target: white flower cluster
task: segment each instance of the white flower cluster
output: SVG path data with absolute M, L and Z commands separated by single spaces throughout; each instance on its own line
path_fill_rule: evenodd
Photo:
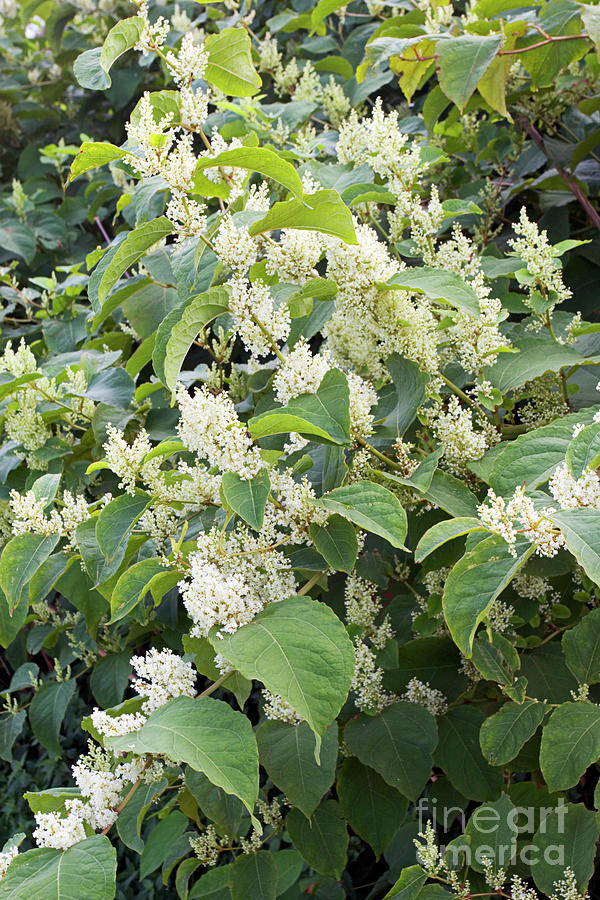
M 303 720 L 292 706 L 278 694 L 274 694 L 264 688 L 262 692 L 263 702 L 263 710 L 264 714 L 268 719 L 282 721 L 288 724 L 299 725 Z
M 481 430 L 475 430 L 472 414 L 470 410 L 461 406 L 457 397 L 453 395 L 449 398 L 445 411 L 441 406 L 434 411 L 431 417 L 431 424 L 435 435 L 442 445 L 445 459 L 449 469 L 456 473 L 461 473 L 468 462 L 479 459 L 490 445 L 497 441 L 499 437 L 487 421 L 480 421 Z
M 525 495 L 525 487 L 518 487 L 508 504 L 502 497 L 497 497 L 493 490 L 489 489 L 486 501 L 478 507 L 480 520 L 486 529 L 503 537 L 509 546 L 512 555 L 516 556 L 515 546 L 517 535 L 516 523 L 520 522 L 521 528 L 517 530 L 524 535 L 535 547 L 537 556 L 554 557 L 565 543 L 561 531 L 547 517 L 556 511 L 554 507 L 544 507 L 537 510 L 532 499 Z
M 19 851 L 16 845 L 0 852 L 0 879 L 4 877 L 11 863 L 16 857 Z
M 344 592 L 347 624 L 360 627 L 376 649 L 383 649 L 388 640 L 394 636 L 389 617 L 386 615 L 380 624 L 376 626 L 375 621 L 381 612 L 382 606 L 375 585 L 355 573 L 351 573 L 347 578 Z
M 355 703 L 360 710 L 366 710 L 370 712 L 379 712 L 398 698 L 383 689 L 383 670 L 377 666 L 374 653 L 366 643 L 357 637 L 354 642 L 355 654 L 355 668 L 350 690 L 355 693 Z
M 537 290 L 547 299 L 559 303 L 570 298 L 572 294 L 571 290 L 564 285 L 560 261 L 554 255 L 553 246 L 549 243 L 546 230 L 540 231 L 536 223 L 530 221 L 523 206 L 520 213 L 519 221 L 512 226 L 518 237 L 509 242 L 514 251 L 525 263 L 532 280 L 530 287 L 530 299 L 533 292 Z
M 210 823 L 200 835 L 190 837 L 190 845 L 195 855 L 203 866 L 212 867 L 216 865 L 219 859 L 219 855 L 222 851 L 228 845 L 230 840 L 229 836 L 225 835 L 219 838 L 213 825 Z
M 61 501 L 62 507 L 59 511 L 53 508 L 47 516 L 48 497 L 43 497 L 36 499 L 35 493 L 31 490 L 23 494 L 13 489 L 10 493 L 10 508 L 13 516 L 12 525 L 12 531 L 14 535 L 29 533 L 44 535 L 56 534 L 68 538 L 64 550 L 74 549 L 76 545 L 75 531 L 78 525 L 90 518 L 90 514 L 87 503 L 84 497 L 80 495 L 75 498 L 69 490 L 63 493 Z
M 138 712 L 134 714 L 122 714 L 118 716 L 114 716 L 95 707 L 90 717 L 95 730 L 102 736 L 117 736 L 130 733 L 138 730 L 142 727 L 147 717 Z
M 134 495 L 137 478 L 141 478 L 146 481 L 152 481 L 160 466 L 160 461 L 155 459 L 145 463 L 145 458 L 153 448 L 146 432 L 143 428 L 135 437 L 132 444 L 128 444 L 122 431 L 109 424 L 106 429 L 108 438 L 102 447 L 105 451 L 107 464 L 114 473 L 121 478 L 120 487 L 130 494 Z
M 251 283 L 242 278 L 236 278 L 229 282 L 231 290 L 229 309 L 241 338 L 249 352 L 258 357 L 270 355 L 280 341 L 285 341 L 289 334 L 291 322 L 289 310 L 286 304 L 275 306 L 269 286 L 259 279 Z
M 331 513 L 315 505 L 316 496 L 306 476 L 302 476 L 298 481 L 287 471 L 273 469 L 270 474 L 271 490 L 277 501 L 268 504 L 261 533 L 273 543 L 286 539 L 294 543 L 311 542 L 308 532 L 310 524 L 325 525 Z
M 142 708 L 143 712 L 148 715 L 172 699 L 181 696 L 195 697 L 197 692 L 195 686 L 196 674 L 191 663 L 185 661 L 169 649 L 158 650 L 152 647 L 144 657 L 134 656 L 130 661 L 138 677 L 133 682 L 133 687 L 138 694 L 145 698 Z
M 549 482 L 549 488 L 553 497 L 560 505 L 561 509 L 573 509 L 584 507 L 600 510 L 600 479 L 595 471 L 588 468 L 579 478 L 575 479 L 569 471 L 566 462 L 558 466 Z
M 192 636 L 207 636 L 212 627 L 219 626 L 219 632 L 234 633 L 239 627 L 250 622 L 260 610 L 270 603 L 283 600 L 295 592 L 296 584 L 289 562 L 281 552 L 266 546 L 246 528 L 239 526 L 235 531 L 222 533 L 217 527 L 198 537 L 198 550 L 190 555 L 190 577 L 179 584 L 185 607 L 193 623 Z
M 414 676 L 408 683 L 405 692 L 402 694 L 400 699 L 423 706 L 429 712 L 434 716 L 444 715 L 448 707 L 448 703 L 446 697 L 440 690 L 430 687 L 429 682 L 423 682 Z
M 191 396 L 181 384 L 177 389 L 177 400 L 182 415 L 177 429 L 186 448 L 195 452 L 222 471 L 232 471 L 245 479 L 252 478 L 264 465 L 258 448 L 253 446 L 250 436 L 238 417 L 232 401 L 228 395 L 223 393 L 216 395 L 203 386 Z
M 319 232 L 307 230 L 289 229 L 283 229 L 278 242 L 269 242 L 266 251 L 266 270 L 269 275 L 277 275 L 280 281 L 289 281 L 295 283 L 303 284 L 310 278 L 317 274 L 315 268 L 321 257 L 324 246 L 323 236 Z

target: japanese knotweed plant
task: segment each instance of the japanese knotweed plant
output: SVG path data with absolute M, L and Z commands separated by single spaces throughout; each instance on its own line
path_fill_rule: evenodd
M 211 897 L 238 900 L 404 896 L 405 900 L 441 900 L 447 895 L 578 900 L 595 871 L 597 763 L 600 757 L 600 478 L 599 328 L 574 312 L 560 259 L 583 240 L 553 242 L 522 207 L 508 233 L 485 253 L 457 220 L 482 213 L 476 203 L 442 195 L 437 186 L 447 157 L 416 128 L 401 131 L 398 112 L 377 99 L 366 112 L 329 104 L 329 123 L 303 121 L 302 99 L 262 104 L 250 21 L 234 14 L 213 34 L 201 34 L 190 18 L 181 30 L 142 3 L 110 30 L 102 48 L 88 49 L 74 63 L 80 84 L 96 91 L 109 87 L 112 64 L 126 52 L 137 51 L 164 76 L 166 87 L 144 93 L 133 108 L 122 143 L 84 141 L 70 168 L 71 182 L 109 164 L 119 194 L 113 220 L 128 225 L 82 261 L 20 287 L 13 272 L 3 273 L 5 302 L 18 312 L 0 358 L 2 518 L 0 637 L 10 675 L 0 726 L 0 756 L 22 762 L 30 749 L 20 736 L 28 718 L 36 752 L 61 756 L 60 725 L 82 712 L 81 733 L 69 746 L 70 779 L 31 784 L 25 796 L 32 815 L 16 820 L 0 859 L 0 898 Z

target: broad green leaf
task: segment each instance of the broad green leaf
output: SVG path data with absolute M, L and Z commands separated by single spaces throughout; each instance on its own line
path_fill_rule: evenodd
M 238 856 L 233 863 L 229 880 L 229 884 L 233 900 L 275 900 L 278 892 L 278 869 L 273 854 L 265 849 L 257 852 Z
M 225 472 L 222 479 L 221 494 L 223 505 L 238 515 L 253 528 L 258 531 L 263 525 L 265 510 L 270 490 L 270 481 L 267 469 L 263 469 L 252 479 L 243 479 L 234 472 Z
M 515 342 L 512 349 L 520 352 L 500 353 L 493 366 L 484 368 L 485 377 L 504 394 L 521 386 L 527 382 L 541 376 L 548 371 L 557 372 L 563 367 L 584 364 L 587 360 L 572 347 L 539 337 L 528 337 Z M 591 357 L 596 362 L 598 357 Z
M 574 787 L 587 768 L 600 758 L 600 708 L 590 702 L 567 702 L 556 708 L 543 729 L 540 754 L 540 766 L 550 793 Z
M 534 547 L 524 537 L 517 542 L 516 557 L 512 556 L 505 540 L 495 535 L 482 541 L 471 551 L 467 553 L 455 564 L 446 580 L 443 597 L 444 616 L 453 639 L 463 654 L 470 658 L 474 636 L 478 626 L 483 621 L 492 605 L 533 552 Z
M 309 820 L 297 809 L 292 809 L 287 816 L 286 825 L 291 841 L 306 862 L 317 872 L 339 879 L 346 864 L 348 837 L 345 821 L 339 806 L 334 800 L 327 800 L 315 810 Z
M 578 563 L 582 566 L 589 578 L 593 580 L 596 584 L 600 584 L 600 511 L 588 508 L 581 508 L 572 510 L 563 510 L 548 516 L 559 527 L 564 537 L 567 548 L 575 557 Z
M 597 52 L 600 53 L 600 10 L 597 5 L 589 4 L 581 4 L 581 18 L 585 29 L 590 38 L 596 46 Z
M 116 824 L 116 832 L 125 845 L 139 854 L 143 852 L 144 844 L 140 835 L 145 816 L 150 808 L 155 797 L 162 792 L 167 785 L 167 780 L 163 778 L 159 781 L 148 785 L 142 783 L 136 790 L 128 803 L 119 815 Z
M 459 275 L 444 270 L 424 267 L 425 268 L 409 268 L 394 275 L 387 284 L 383 286 L 387 289 L 406 289 L 424 293 L 429 300 L 442 301 L 465 312 L 474 317 L 479 318 L 480 314 L 479 300 L 474 290 Z M 455 37 L 451 43 L 459 39 Z
M 379 774 L 352 756 L 344 760 L 338 775 L 336 790 L 343 813 L 354 831 L 370 845 L 378 859 L 388 846 L 406 814 L 408 806 L 407 799 L 387 784 Z
M 512 441 L 496 459 L 489 480 L 490 485 L 498 495 L 506 497 L 511 495 L 518 486 L 526 485 L 528 490 L 532 490 L 544 483 L 562 462 L 573 437 L 573 426 L 578 423 L 589 424 L 593 417 L 595 410 L 591 409 L 565 416 L 548 425 L 529 432 Z
M 448 40 L 439 41 L 436 48 L 439 84 L 446 96 L 462 110 L 495 57 L 501 45 L 501 37 L 497 35 L 480 36 L 476 35 L 462 35 Z
M 211 783 L 205 775 L 188 767 L 185 776 L 185 785 L 192 794 L 202 811 L 216 827 L 217 832 L 221 835 L 227 834 L 232 835 L 237 834 L 244 814 L 244 807 L 242 802 L 237 798 Z
M 182 365 L 189 350 L 197 336 L 208 323 L 228 311 L 229 295 L 224 287 L 215 287 L 201 294 L 193 296 L 182 305 L 172 310 L 163 321 L 158 330 L 152 357 L 154 369 L 161 382 L 172 391 L 174 391 Z
M 76 541 L 85 569 L 91 580 L 94 587 L 102 586 L 112 577 L 116 574 L 125 556 L 127 548 L 127 542 L 123 541 L 119 546 L 111 561 L 107 561 L 98 544 L 96 537 L 96 525 L 97 517 L 92 517 L 76 527 Z
M 566 631 L 562 638 L 562 648 L 568 666 L 581 684 L 594 684 L 600 682 L 600 608 L 596 608 L 587 613 L 576 626 Z
M 189 894 L 189 900 L 233 900 L 229 886 L 233 862 L 217 868 L 208 870 L 193 886 Z
M 496 798 L 503 783 L 503 776 L 501 768 L 492 768 L 483 757 L 480 747 L 479 738 L 480 730 L 485 718 L 483 712 L 472 706 L 463 705 L 452 708 L 443 716 L 438 719 L 439 741 L 435 758 L 436 764 L 442 768 L 452 784 L 464 797 L 476 800 L 487 800 Z
M 28 265 L 32 263 L 36 252 L 36 239 L 34 234 L 30 227 L 15 218 L 14 220 L 0 224 L 0 244 L 4 252 L 8 252 L 12 257 L 17 256 L 21 257 Z
M 397 898 L 403 900 L 416 900 L 420 896 L 426 880 L 427 880 L 427 875 L 420 865 L 413 865 L 403 869 L 398 879 L 389 892 L 385 895 L 384 900 L 391 900 L 391 898 Z
M 358 542 L 355 527 L 340 515 L 332 515 L 325 526 L 313 524 L 309 528 L 309 534 L 317 550 L 324 558 L 327 563 L 335 570 L 350 573 L 354 567 L 358 553 Z
M 577 690 L 577 680 L 572 674 L 566 664 L 565 659 L 561 646 L 556 641 L 534 648 L 532 652 L 522 654 L 520 672 L 527 680 L 527 696 L 556 704 L 564 702 L 571 699 L 571 692 Z
M 560 797 L 554 808 L 547 813 L 532 841 L 532 859 L 531 872 L 537 888 L 547 896 L 555 894 L 555 881 L 563 881 L 565 868 L 573 870 L 579 892 L 584 892 L 593 873 L 598 829 L 594 813 L 586 808 L 583 803 L 566 803 Z
M 480 730 L 480 745 L 484 756 L 491 765 L 500 766 L 504 765 L 515 758 L 523 746 L 534 734 L 541 723 L 547 711 L 546 704 L 535 701 L 527 701 L 521 704 L 508 701 L 503 705 L 499 711 L 485 720 Z
M 589 41 L 584 38 L 550 43 L 542 42 L 541 47 L 538 34 L 530 32 L 528 36 L 519 40 L 519 47 L 537 45 L 521 56 L 524 66 L 531 76 L 533 90 L 551 86 L 562 69 L 586 54 L 589 49 Z M 536 22 L 544 33 L 563 36 L 582 34 L 582 24 L 580 15 L 581 7 L 566 0 L 544 5 Z
M 567 449 L 565 457 L 568 469 L 575 478 L 579 478 L 589 468 L 596 468 L 597 463 L 596 459 L 600 453 L 600 423 L 595 423 L 582 429 L 576 437 L 572 440 Z
M 432 755 L 438 740 L 436 721 L 430 713 L 419 705 L 399 700 L 374 716 L 362 714 L 350 721 L 344 729 L 344 738 L 350 750 L 364 765 L 368 765 L 381 775 L 386 782 L 410 800 L 416 800 L 429 778 L 433 761 Z
M 139 261 L 152 246 L 172 232 L 173 226 L 169 219 L 163 216 L 146 223 L 131 231 L 119 245 L 107 266 L 104 270 L 98 286 L 98 301 L 102 305 L 111 290 L 124 273 L 133 265 Z
M 111 28 L 103 44 L 100 59 L 100 64 L 107 74 L 115 61 L 124 53 L 135 46 L 139 39 L 143 28 L 143 20 L 139 17 L 135 16 L 120 21 Z
M 5 546 L 0 559 L 0 586 L 6 599 L 10 613 L 14 612 L 23 600 L 24 604 L 28 597 L 28 586 L 29 582 L 41 565 L 50 555 L 55 548 L 59 539 L 58 535 L 45 536 L 26 533 L 12 538 Z
M 122 158 L 126 155 L 124 150 L 108 142 L 83 142 L 79 152 L 72 162 L 68 181 L 71 182 L 80 175 L 90 170 L 104 165 L 114 160 Z
M 437 523 L 426 532 L 419 541 L 415 550 L 415 561 L 420 562 L 445 543 L 474 531 L 485 531 L 479 519 L 471 517 L 458 517 Z
M 325 732 L 323 736 L 319 764 L 314 759 L 314 736 L 305 722 L 297 726 L 274 720 L 265 722 L 257 729 L 256 734 L 261 764 L 265 769 L 273 782 L 285 795 L 293 806 L 298 807 L 306 817 L 310 817 L 325 794 L 334 782 L 338 750 L 338 726 L 334 721 Z
M 208 63 L 205 76 L 207 81 L 227 95 L 235 97 L 248 97 L 257 93 L 261 86 L 261 79 L 255 69 L 252 61 L 250 39 L 246 32 L 241 28 L 225 28 L 220 33 L 207 35 L 204 46 L 209 55 Z
M 94 835 L 62 852 L 47 848 L 29 850 L 18 855 L 3 878 L 0 893 L 4 900 L 74 900 L 79 897 L 88 900 L 114 900 L 116 889 L 116 852 L 105 835 Z
M 424 401 L 426 386 L 430 377 L 420 370 L 417 364 L 395 353 L 386 359 L 386 365 L 392 378 L 392 384 L 384 386 L 379 393 L 379 401 L 373 412 L 377 424 L 375 433 L 378 437 L 395 439 L 403 434 L 415 419 L 417 411 Z
M 311 24 L 313 29 L 315 29 L 331 14 L 345 7 L 352 0 L 319 0 L 311 12 Z
M 221 166 L 236 167 L 254 171 L 280 184 L 297 197 L 301 197 L 303 193 L 302 182 L 295 168 L 288 162 L 283 159 L 275 152 L 266 148 L 241 147 L 236 149 L 223 151 L 216 156 L 201 160 L 199 170 Z
M 249 233 L 254 236 L 270 231 L 287 228 L 294 229 L 317 231 L 337 237 L 349 244 L 357 244 L 352 216 L 349 208 L 345 205 L 337 191 L 330 189 L 318 191 L 310 195 L 304 195 L 300 198 L 275 203 L 264 217 L 250 226 Z
M 304 863 L 299 853 L 294 849 L 278 850 L 273 856 L 275 862 L 278 870 L 278 877 L 277 890 L 278 896 L 288 891 L 297 881 L 304 867 Z
M 26 714 L 25 710 L 20 710 L 16 712 L 6 712 L 0 713 L 0 759 L 8 762 L 12 762 L 12 746 L 22 730 L 26 719 Z
M 130 661 L 131 653 L 128 649 L 122 652 L 111 653 L 100 658 L 95 665 L 90 675 L 90 688 L 101 709 L 106 709 L 116 706 L 122 702 L 124 693 L 128 685 L 132 669 Z
M 315 394 L 304 394 L 290 401 L 287 406 L 271 410 L 249 420 L 248 427 L 254 440 L 274 434 L 284 434 L 295 432 L 329 443 L 338 444 L 350 444 L 349 390 L 346 377 L 340 370 L 332 369 L 324 377 Z
M 136 563 L 125 571 L 119 578 L 110 598 L 111 608 L 111 624 L 127 616 L 143 598 L 150 588 L 154 579 L 169 572 L 158 558 L 147 558 Z
M 430 484 L 426 489 L 416 488 L 426 499 L 438 506 L 450 515 L 458 517 L 476 517 L 479 503 L 477 496 L 467 487 L 464 482 L 444 471 L 436 469 L 433 474 Z
M 323 735 L 328 725 L 335 719 L 347 697 L 354 670 L 354 650 L 345 628 L 333 611 L 326 605 L 305 596 L 295 596 L 266 607 L 250 623 L 239 628 L 234 634 L 218 637 L 214 628 L 209 637 L 213 647 L 247 678 L 260 680 L 268 690 L 283 697 L 310 726 L 317 735 Z
M 485 869 L 484 861 L 491 860 L 495 871 L 499 870 L 509 859 L 513 859 L 517 849 L 517 832 L 516 821 L 519 810 L 517 810 L 507 795 L 503 793 L 497 801 L 488 803 L 477 808 L 469 820 L 465 833 L 471 849 L 470 866 L 477 872 L 484 873 Z
M 132 751 L 139 755 L 146 753 L 166 754 L 175 762 L 184 762 L 207 776 L 212 783 L 239 798 L 252 815 L 258 791 L 258 753 L 250 720 L 224 702 L 208 697 L 191 698 L 182 696 L 169 701 L 153 713 L 139 731 L 105 740 L 112 748 L 121 752 Z
M 55 756 L 61 756 L 61 749 L 59 741 L 60 728 L 67 708 L 75 692 L 76 682 L 73 678 L 63 682 L 47 682 L 37 691 L 32 701 L 29 711 L 30 724 L 36 739 Z
M 403 549 L 407 531 L 406 514 L 397 497 L 381 485 L 367 481 L 362 481 L 337 488 L 315 501 L 317 505 L 338 514 L 364 529 L 382 537 L 395 547 Z
M 57 788 L 48 788 L 42 791 L 30 792 L 25 793 L 24 797 L 33 813 L 41 812 L 45 813 L 64 809 L 65 800 L 81 797 L 81 792 L 79 788 L 75 787 L 59 787 Z
M 122 545 L 127 542 L 131 530 L 149 504 L 151 499 L 147 493 L 135 488 L 135 493 L 131 495 L 127 493 L 122 494 L 104 506 L 96 520 L 95 532 L 98 545 L 109 564 L 113 561 Z
M 508 685 L 514 681 L 514 668 L 519 669 L 520 659 L 509 642 L 502 644 L 502 637 L 492 632 L 492 643 L 488 640 L 487 635 L 483 634 L 475 639 L 472 650 L 472 662 L 485 679 L 497 682 L 502 685 Z M 512 658 L 507 658 L 503 652 L 508 648 L 512 648 L 508 652 Z
M 166 817 L 162 818 L 146 839 L 143 850 L 140 856 L 140 864 L 139 875 L 140 879 L 144 879 L 164 863 L 170 851 L 171 845 L 179 839 L 186 830 L 188 823 L 187 817 L 175 808 Z

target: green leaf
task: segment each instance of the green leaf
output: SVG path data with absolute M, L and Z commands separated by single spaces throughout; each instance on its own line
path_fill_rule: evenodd
M 151 832 L 145 842 L 143 850 L 140 856 L 140 864 L 139 875 L 141 881 L 165 862 L 173 843 L 177 841 L 186 830 L 188 823 L 187 817 L 175 808 L 166 817 L 161 820 Z
M 136 16 L 119 21 L 111 28 L 103 44 L 100 59 L 100 64 L 107 74 L 115 61 L 128 50 L 133 48 L 139 40 L 143 27 L 143 21 L 140 17 Z
M 119 653 L 111 653 L 100 658 L 95 665 L 90 675 L 90 688 L 101 709 L 105 709 L 116 706 L 122 702 L 124 693 L 128 685 L 132 669 L 130 662 L 131 653 L 128 649 Z
M 79 897 L 88 900 L 113 900 L 116 892 L 116 852 L 105 835 L 94 835 L 62 852 L 47 848 L 30 850 L 20 854 L 14 859 L 2 881 L 1 894 L 5 900 L 72 900 Z
M 213 785 L 205 775 L 188 767 L 185 776 L 185 785 L 193 795 L 203 813 L 214 823 L 217 831 L 221 835 L 227 834 L 232 835 L 237 834 L 244 812 L 243 803 L 236 797 Z
M 232 896 L 229 887 L 229 882 L 233 865 L 232 863 L 208 871 L 195 883 L 190 892 L 189 896 L 189 900 L 232 900 Z
M 297 726 L 274 720 L 265 722 L 255 731 L 259 750 L 260 762 L 273 782 L 285 795 L 293 806 L 298 807 L 306 817 L 310 817 L 334 781 L 338 752 L 338 728 L 334 721 L 323 735 L 319 764 L 314 759 L 314 737 L 307 723 L 302 723 Z
M 350 750 L 363 764 L 371 767 L 381 775 L 386 782 L 410 800 L 416 800 L 429 778 L 433 761 L 432 755 L 437 743 L 437 730 L 435 718 L 421 706 L 403 701 L 398 701 L 374 716 L 362 714 L 348 723 L 344 731 L 344 738 Z
M 479 81 L 483 76 L 495 57 L 501 45 L 501 37 L 496 35 L 481 36 L 477 35 L 462 35 L 451 39 L 438 41 L 436 48 L 439 84 L 446 96 L 462 110 L 473 93 Z
M 581 684 L 594 684 L 600 682 L 600 608 L 596 608 L 587 613 L 576 626 L 566 631 L 562 638 L 562 648 L 568 666 Z
M 119 578 L 110 598 L 111 606 L 111 624 L 122 619 L 132 611 L 150 589 L 152 580 L 169 572 L 158 558 L 147 558 L 136 563 L 125 571 Z
M 208 323 L 228 311 L 229 295 L 225 287 L 215 287 L 201 294 L 195 295 L 169 313 L 159 327 L 152 357 L 154 370 L 162 383 L 172 391 L 174 391 L 183 362 L 194 341 L 200 332 Z
M 278 892 L 278 868 L 272 853 L 266 850 L 240 855 L 234 861 L 230 875 L 229 884 L 233 900 L 275 900 Z
M 547 708 L 545 704 L 534 701 L 527 701 L 521 704 L 510 702 L 505 703 L 497 713 L 486 719 L 482 725 L 480 733 L 480 745 L 484 756 L 491 765 L 500 766 L 504 765 L 515 758 L 523 746 L 534 734 L 544 718 Z
M 223 151 L 216 156 L 201 160 L 198 169 L 202 170 L 212 167 L 224 166 L 241 168 L 256 172 L 280 184 L 297 197 L 301 197 L 303 193 L 302 182 L 295 168 L 288 162 L 284 160 L 275 152 L 266 148 L 259 148 L 242 147 L 237 149 Z
M 266 607 L 250 623 L 239 628 L 234 634 L 218 637 L 215 628 L 209 637 L 213 647 L 247 678 L 260 680 L 268 690 L 283 697 L 310 726 L 317 735 L 323 735 L 328 725 L 335 719 L 347 697 L 354 670 L 354 650 L 343 624 L 329 607 L 306 596 L 295 596 Z
M 573 438 L 573 426 L 578 423 L 587 424 L 591 421 L 594 413 L 592 409 L 565 416 L 552 423 L 520 436 L 508 444 L 505 449 L 496 459 L 489 480 L 489 484 L 499 496 L 510 496 L 516 488 L 525 484 L 528 490 L 532 490 L 544 483 L 563 461 L 568 448 Z
M 473 517 L 477 516 L 479 502 L 476 496 L 463 482 L 446 472 L 436 468 L 429 486 L 425 489 L 417 488 L 426 499 L 438 506 L 450 515 L 458 517 Z
M 384 900 L 390 900 L 395 897 L 404 900 L 417 900 L 425 883 L 427 876 L 424 870 L 418 865 L 403 868 L 403 869 L 398 879 L 390 891 L 385 895 Z
M 102 51 L 102 47 L 94 47 L 80 54 L 75 60 L 73 64 L 73 73 L 78 83 L 84 88 L 88 90 L 98 91 L 105 90 L 111 85 L 111 79 L 103 69 L 100 64 L 100 59 Z
M 555 895 L 554 882 L 564 879 L 564 870 L 568 867 L 574 872 L 579 892 L 585 891 L 594 871 L 594 861 L 598 836 L 598 829 L 595 815 L 581 803 L 576 804 L 566 803 L 560 798 L 555 808 L 547 813 L 532 841 L 532 858 L 531 873 L 537 888 L 547 896 Z
M 485 716 L 480 710 L 472 706 L 463 705 L 451 709 L 438 720 L 439 742 L 436 754 L 436 764 L 443 769 L 453 786 L 468 799 L 481 800 L 495 799 L 504 781 L 501 768 L 494 769 L 485 761 L 480 748 L 479 735 Z
M 561 530 L 567 547 L 588 575 L 596 584 L 600 584 L 600 511 L 588 508 L 580 508 L 573 510 L 563 510 L 548 516 Z
M 28 586 L 29 582 L 41 565 L 50 555 L 55 548 L 59 539 L 58 535 L 45 536 L 26 533 L 12 538 L 5 546 L 0 559 L 0 586 L 5 596 L 11 615 L 17 608 L 21 602 L 26 603 L 28 596 Z
M 274 434 L 285 434 L 296 432 L 323 442 L 343 445 L 350 443 L 349 391 L 346 377 L 339 369 L 332 369 L 327 372 L 315 394 L 304 394 L 289 402 L 287 406 L 271 410 L 249 420 L 248 427 L 254 440 Z
M 467 553 L 455 564 L 446 580 L 443 597 L 444 616 L 453 639 L 463 654 L 470 658 L 476 630 L 487 614 L 492 605 L 533 552 L 534 547 L 524 537 L 517 542 L 515 558 L 511 555 L 509 547 L 502 537 L 495 535 L 482 541 L 471 551 Z
M 286 825 L 291 841 L 308 865 L 321 874 L 339 879 L 346 864 L 348 841 L 348 835 L 345 822 L 339 806 L 334 800 L 326 800 L 308 820 L 298 809 L 292 809 L 287 816 Z
M 248 97 L 257 93 L 261 86 L 261 79 L 256 71 L 252 62 L 250 38 L 242 28 L 226 28 L 217 34 L 211 34 L 207 36 L 204 45 L 209 54 L 208 63 L 205 76 L 207 81 L 229 96 L 238 97 Z
M 240 799 L 251 814 L 258 794 L 258 754 L 254 734 L 249 720 L 224 702 L 207 697 L 190 698 L 182 696 L 169 701 L 153 713 L 139 731 L 105 740 L 113 749 L 124 752 L 132 751 L 140 755 L 146 753 L 166 754 L 175 762 L 184 762 L 207 776 L 212 783 Z
M 114 160 L 122 158 L 126 155 L 124 150 L 108 142 L 83 142 L 77 155 L 72 162 L 68 180 L 69 183 L 82 174 L 90 170 L 104 165 Z
M 572 440 L 567 449 L 565 459 L 569 470 L 574 478 L 579 478 L 589 468 L 596 468 L 594 464 L 600 452 L 600 423 L 595 423 L 582 429 L 576 437 Z
M 309 534 L 317 550 L 324 558 L 331 568 L 348 573 L 354 568 L 358 553 L 358 542 L 355 529 L 346 519 L 338 515 L 332 515 L 326 525 L 311 524 L 309 528 Z
M 406 514 L 397 497 L 381 485 L 368 481 L 361 481 L 334 489 L 317 500 L 315 504 L 340 515 L 361 528 L 378 535 L 388 541 L 392 546 L 403 549 L 407 531 L 407 523 Z
M 420 681 L 429 683 L 433 687 L 443 692 L 450 701 L 455 699 L 467 688 L 467 679 L 460 671 L 460 654 L 455 644 L 446 636 L 417 637 L 399 647 L 397 667 L 386 669 L 384 685 L 398 694 L 402 694 L 412 677 L 417 677 Z
M 36 739 L 55 756 L 61 756 L 61 749 L 59 741 L 60 728 L 67 708 L 75 691 L 76 683 L 74 679 L 62 682 L 47 682 L 37 691 L 32 701 L 29 711 L 30 724 Z
M 527 337 L 514 343 L 513 348 L 517 353 L 500 353 L 494 365 L 484 369 L 485 377 L 504 394 L 521 386 L 527 382 L 543 375 L 548 371 L 557 372 L 563 367 L 584 364 L 587 360 L 572 347 L 559 344 L 545 338 Z M 596 362 L 598 357 L 592 357 Z
M 429 555 L 447 542 L 475 531 L 485 531 L 479 519 L 472 517 L 459 517 L 437 523 L 425 532 L 419 541 L 415 550 L 415 561 L 420 563 Z
M 304 195 L 300 198 L 275 203 L 264 217 L 251 225 L 248 234 L 255 236 L 266 232 L 285 228 L 317 231 L 337 237 L 349 244 L 357 244 L 352 215 L 349 208 L 345 205 L 337 191 L 330 189 L 318 191 L 310 195 Z
M 254 478 L 245 480 L 235 473 L 227 472 L 223 474 L 221 489 L 221 497 L 224 506 L 238 515 L 253 528 L 258 531 L 263 525 L 265 510 L 270 490 L 270 481 L 267 469 L 262 469 Z
M 96 520 L 95 532 L 98 545 L 109 564 L 113 562 L 121 546 L 127 542 L 130 532 L 149 504 L 151 499 L 147 493 L 135 488 L 135 493 L 131 495 L 127 493 L 122 494 L 104 506 Z
M 25 792 L 24 797 L 33 813 L 42 812 L 42 813 L 63 810 L 66 799 L 81 798 L 81 792 L 79 788 L 75 787 L 59 787 L 57 788 L 47 788 L 46 790 L 33 792 Z
M 385 386 L 379 393 L 380 399 L 373 412 L 376 421 L 384 420 L 376 426 L 376 437 L 395 439 L 403 434 L 415 419 L 418 408 L 422 405 L 425 399 L 425 390 L 430 376 L 420 370 L 417 364 L 395 353 L 386 359 L 386 365 L 392 378 L 392 384 Z
M 116 574 L 125 556 L 127 547 L 126 542 L 122 542 L 110 563 L 108 563 L 97 542 L 95 529 L 97 517 L 93 517 L 77 526 L 76 531 L 76 541 L 86 570 L 95 588 L 106 583 L 110 578 Z
M 371 846 L 377 858 L 386 850 L 407 812 L 408 804 L 406 798 L 389 786 L 378 773 L 355 758 L 351 757 L 344 760 L 338 775 L 336 789 L 342 810 L 353 830 Z
M 474 317 L 479 318 L 481 313 L 478 298 L 474 290 L 457 274 L 440 269 L 423 267 L 425 268 L 409 268 L 396 274 L 383 287 L 389 289 L 406 289 L 424 293 L 429 300 L 442 301 L 465 312 Z M 451 43 L 459 39 L 455 38 Z
M 26 713 L 23 709 L 16 712 L 6 712 L 0 713 L 0 759 L 4 760 L 8 762 L 12 762 L 12 747 L 16 739 L 22 731 L 26 718 Z
M 498 800 L 478 807 L 470 818 L 465 832 L 465 836 L 470 846 L 471 853 L 469 865 L 477 872 L 485 873 L 484 861 L 491 860 L 495 871 L 499 870 L 506 861 L 513 858 L 517 850 L 517 835 L 516 818 L 521 809 L 517 810 L 509 798 L 503 793 Z
M 540 766 L 550 793 L 574 787 L 587 768 L 600 758 L 600 708 L 589 702 L 567 702 L 556 708 L 543 729 L 540 754 Z
M 98 288 L 98 302 L 102 305 L 111 290 L 126 271 L 133 265 L 139 261 L 152 246 L 172 232 L 173 226 L 168 218 L 162 216 L 145 223 L 131 231 L 119 245 L 102 274 Z

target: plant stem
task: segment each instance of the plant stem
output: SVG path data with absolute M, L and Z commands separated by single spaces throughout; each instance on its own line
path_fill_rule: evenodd
M 233 673 L 229 672 L 219 678 L 211 685 L 198 696 L 208 696 L 215 692 Z

